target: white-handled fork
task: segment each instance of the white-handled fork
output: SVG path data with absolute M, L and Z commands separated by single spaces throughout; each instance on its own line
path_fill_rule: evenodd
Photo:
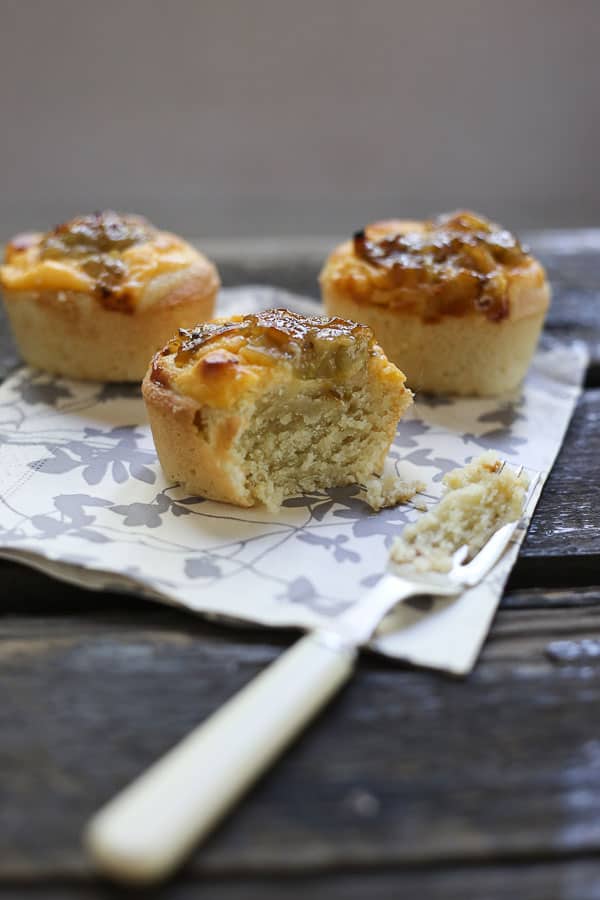
M 96 866 L 114 879 L 147 885 L 165 878 L 215 825 L 352 674 L 361 647 L 368 642 L 387 613 L 402 600 L 417 595 L 455 595 L 479 582 L 491 569 L 505 550 L 519 522 L 514 521 L 500 527 L 471 561 L 465 564 L 466 547 L 454 554 L 452 570 L 444 574 L 413 574 L 408 578 L 388 573 L 357 603 L 331 621 L 330 625 L 304 637 L 199 727 L 108 804 L 90 822 L 84 839 Z M 533 509 L 539 477 L 536 473 L 530 482 L 524 517 Z

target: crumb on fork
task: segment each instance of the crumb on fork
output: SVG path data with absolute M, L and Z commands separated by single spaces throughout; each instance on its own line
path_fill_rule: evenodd
M 415 522 L 406 526 L 401 536 L 395 540 L 391 553 L 392 562 L 403 564 L 411 564 L 419 571 L 448 572 L 452 566 L 452 556 L 460 547 L 467 545 L 470 558 L 479 551 L 498 528 L 507 523 L 519 519 L 522 513 L 528 482 L 526 474 L 518 474 L 503 463 L 496 451 L 488 451 L 463 467 L 452 470 L 443 479 L 446 492 L 438 504 Z

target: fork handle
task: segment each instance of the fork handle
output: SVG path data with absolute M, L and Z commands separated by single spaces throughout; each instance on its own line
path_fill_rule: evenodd
M 166 877 L 197 843 L 206 836 L 239 797 L 267 768 L 299 732 L 342 686 L 352 673 L 358 652 L 356 647 L 346 645 L 335 635 L 320 630 L 303 638 L 100 811 L 91 821 L 86 832 L 86 846 L 99 869 L 114 879 L 148 885 Z

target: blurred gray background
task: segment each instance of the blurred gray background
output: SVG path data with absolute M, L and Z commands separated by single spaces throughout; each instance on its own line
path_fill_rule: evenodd
M 161 225 L 198 237 L 343 234 L 381 216 L 421 216 L 457 206 L 470 206 L 515 227 L 600 224 L 600 115 L 600 0 L 308 0 L 162 0 L 0 0 L 0 239 L 24 228 L 45 227 L 79 212 L 110 206 L 143 213 Z

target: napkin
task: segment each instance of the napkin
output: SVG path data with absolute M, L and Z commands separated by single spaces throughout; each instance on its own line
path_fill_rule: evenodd
M 419 513 L 411 503 L 373 513 L 358 486 L 335 488 L 289 499 L 277 513 L 261 508 L 242 509 L 193 496 L 166 481 L 157 460 L 138 385 L 75 382 L 20 368 L 0 386 L 0 554 L 87 588 L 131 591 L 222 620 L 312 629 L 323 625 L 363 597 L 384 572 L 393 538 Z M 440 495 L 442 475 L 488 449 L 495 449 L 511 464 L 523 464 L 547 475 L 559 449 L 579 394 L 588 359 L 584 345 L 546 342 L 538 351 L 523 387 L 512 393 L 494 398 L 419 397 L 401 422 L 387 461 L 403 479 L 425 481 L 429 499 Z M 452 600 L 420 598 L 404 602 L 385 621 L 371 644 L 376 653 L 461 675 L 473 668 L 527 527 L 525 521 L 505 554 L 483 583 Z M 301 312 L 319 313 L 317 302 L 273 288 L 250 286 L 221 292 L 218 313 L 251 312 L 282 305 Z

